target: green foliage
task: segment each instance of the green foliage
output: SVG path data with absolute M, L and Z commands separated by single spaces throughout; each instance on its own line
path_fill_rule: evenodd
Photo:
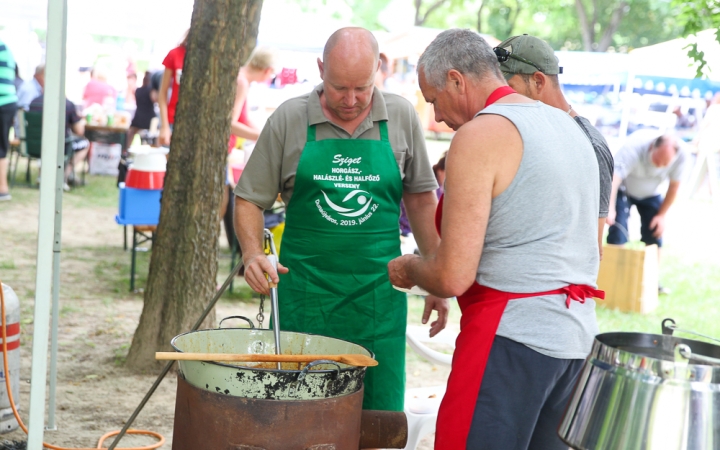
M 720 43 L 720 0 L 672 0 L 674 5 L 677 9 L 677 13 L 675 17 L 676 22 L 681 29 L 681 35 L 684 37 L 692 36 L 701 31 L 714 28 L 716 41 Z M 697 63 L 697 68 L 696 77 L 701 78 L 707 75 L 707 63 L 704 58 L 704 52 L 698 50 L 696 43 L 691 43 L 686 48 L 688 51 L 688 56 Z

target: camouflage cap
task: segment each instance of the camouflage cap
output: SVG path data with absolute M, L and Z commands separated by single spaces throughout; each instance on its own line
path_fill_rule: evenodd
M 562 67 L 559 67 L 559 62 L 553 50 L 548 43 L 543 40 L 533 36 L 525 34 L 509 38 L 498 45 L 494 50 L 500 63 L 501 69 L 506 79 L 510 79 L 514 74 L 532 74 L 538 71 L 548 75 L 556 75 L 562 73 Z

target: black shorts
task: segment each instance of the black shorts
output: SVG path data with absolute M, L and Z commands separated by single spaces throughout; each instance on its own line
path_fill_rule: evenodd
M 0 106 L 0 159 L 6 158 L 10 146 L 9 141 L 9 131 L 12 126 L 18 109 L 16 103 L 12 103 L 6 105 Z
M 73 136 L 66 140 L 65 149 L 65 155 L 67 155 L 87 149 L 89 146 L 89 142 L 86 138 L 77 136 Z
M 504 337 L 496 336 L 490 352 L 477 401 L 467 441 L 467 450 L 567 450 L 568 446 L 558 438 L 557 430 L 584 362 L 578 359 L 559 359 L 543 355 L 522 344 Z

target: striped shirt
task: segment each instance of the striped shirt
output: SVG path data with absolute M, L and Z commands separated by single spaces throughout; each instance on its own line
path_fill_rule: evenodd
M 0 106 L 16 103 L 17 101 L 16 90 L 14 82 L 15 80 L 15 61 L 11 53 L 4 42 L 0 41 Z

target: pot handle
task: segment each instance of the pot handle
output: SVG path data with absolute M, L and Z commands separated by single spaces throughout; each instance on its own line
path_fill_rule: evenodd
M 288 394 L 291 396 L 294 396 L 299 386 L 308 374 L 309 370 L 313 367 L 317 365 L 324 364 L 331 364 L 336 366 L 334 380 L 337 380 L 340 372 L 340 366 L 336 362 L 328 360 L 317 360 L 310 363 L 302 370 L 297 379 L 289 384 L 289 390 Z
M 218 329 L 222 328 L 222 324 L 225 320 L 232 319 L 240 319 L 244 320 L 249 323 L 250 327 L 250 329 L 255 329 L 255 326 L 252 321 L 248 318 L 244 316 L 238 316 L 240 315 L 236 316 L 229 316 L 224 318 L 220 320 L 218 327 Z
M 710 336 L 695 332 L 696 331 L 682 329 L 678 327 L 675 322 L 672 318 L 667 318 L 662 321 L 661 326 L 663 335 L 667 335 L 672 336 L 674 331 L 677 331 L 705 338 L 716 342 L 720 342 L 720 339 L 715 338 Z
M 338 379 L 337 378 L 340 372 L 340 367 L 338 363 L 334 361 L 328 360 L 317 360 L 308 364 L 301 372 L 298 377 L 296 381 L 299 383 L 303 381 L 306 376 L 307 376 L 310 369 L 315 366 L 323 364 L 331 364 L 336 366 L 334 379 Z

